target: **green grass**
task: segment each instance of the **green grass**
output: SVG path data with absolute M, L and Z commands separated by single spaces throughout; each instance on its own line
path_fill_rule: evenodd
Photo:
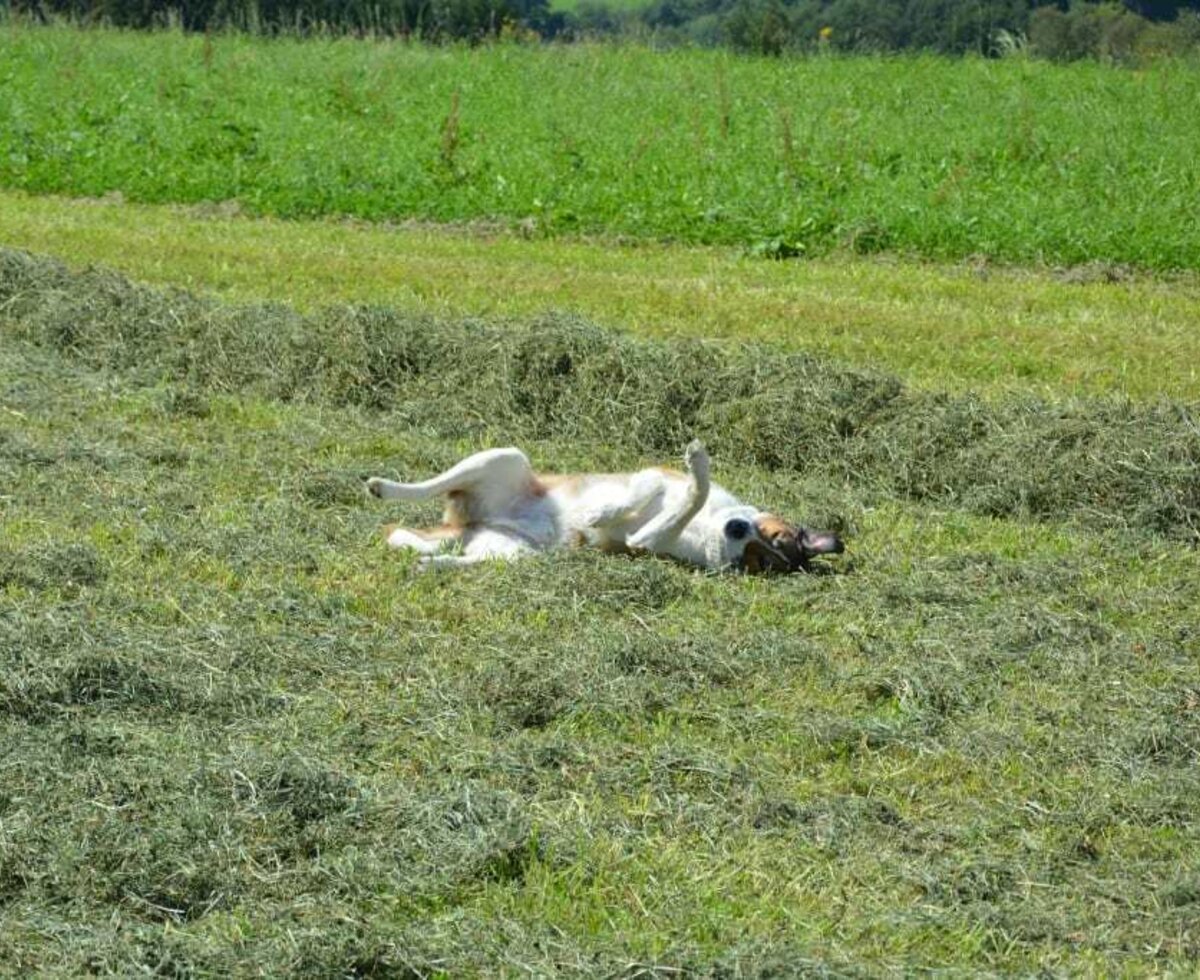
M 0 278 L 0 745 L 0 972 L 213 975 L 623 975 L 906 974 L 933 967 L 957 973 L 1188 974 L 1199 955 L 1200 582 L 1193 547 L 1140 523 L 1108 520 L 1077 502 L 1161 457 L 1195 485 L 1196 436 L 1177 412 L 1170 440 L 1144 416 L 1126 432 L 1129 456 L 1107 455 L 1109 402 L 1076 401 L 1065 432 L 1114 464 L 1106 470 L 1058 445 L 1062 498 L 1040 514 L 982 515 L 966 497 L 914 496 L 882 479 L 883 468 L 806 467 L 727 443 L 716 456 L 719 480 L 765 505 L 844 526 L 851 548 L 826 574 L 770 580 L 710 577 L 666 563 L 569 553 L 454 575 L 421 576 L 377 536 L 382 521 L 432 517 L 430 508 L 369 504 L 358 482 L 364 473 L 424 474 L 513 432 L 545 468 L 641 464 L 680 408 L 654 398 L 659 371 L 689 364 L 698 351 L 611 336 L 565 318 L 543 318 L 536 329 L 550 348 L 576 337 L 573 367 L 550 391 L 521 324 L 430 322 L 412 314 L 233 307 L 6 254 Z M 742 410 L 823 439 L 833 409 L 867 411 L 845 391 L 896 391 L 889 380 L 801 357 L 778 374 L 806 398 L 741 402 Z M 877 406 L 874 425 L 932 418 L 944 405 L 975 406 L 974 444 L 998 455 L 1054 420 L 1055 405 L 998 397 L 987 404 L 920 394 Z M 486 347 L 509 363 L 507 380 L 463 392 L 445 366 L 452 346 L 472 365 Z M 895 468 L 965 459 L 963 446 L 932 458 L 920 431 L 887 438 Z M 626 373 L 622 392 L 601 391 L 588 372 L 615 352 Z M 735 382 L 757 359 L 744 350 L 716 369 Z M 639 425 L 597 423 L 614 395 Z
M 493 230 L 249 219 L 210 209 L 77 201 L 0 192 L 0 243 L 60 255 L 78 267 L 98 262 L 145 281 L 180 286 L 238 301 L 279 301 L 311 311 L 332 302 L 370 303 L 452 317 L 479 315 L 525 318 L 555 310 L 575 311 L 601 323 L 652 336 L 743 339 L 814 353 L 894 374 L 925 390 L 1062 395 L 1124 394 L 1139 399 L 1200 399 L 1200 293 L 1194 276 L 1161 281 L 1099 266 L 1062 273 L 977 263 L 955 266 L 842 255 L 797 263 L 762 262 L 721 248 L 631 245 L 573 239 L 531 240 Z
M 42 193 L 97 196 L 116 190 L 143 202 L 236 201 L 253 212 L 283 216 L 350 215 L 368 219 L 493 220 L 538 234 L 581 232 L 742 246 L 763 254 L 899 251 L 934 257 L 978 256 L 1069 264 L 1100 260 L 1156 269 L 1200 268 L 1200 233 L 1195 222 L 1200 134 L 1189 113 L 1200 97 L 1200 71 L 1188 63 L 1162 63 L 1139 73 L 1098 65 L 921 57 L 758 60 L 709 51 L 656 52 L 636 47 L 507 45 L 432 49 L 401 43 L 137 34 L 7 25 L 0 32 L 0 185 Z

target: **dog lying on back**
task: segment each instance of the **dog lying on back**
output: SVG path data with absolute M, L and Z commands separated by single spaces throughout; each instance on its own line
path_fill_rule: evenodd
M 658 554 L 712 570 L 740 570 L 751 573 L 807 571 L 811 556 L 842 552 L 843 542 L 833 533 L 812 531 L 743 503 L 709 479 L 710 459 L 700 442 L 692 442 L 685 452 L 686 473 L 666 468 L 651 468 L 627 474 L 536 475 L 523 451 L 513 448 L 487 450 L 470 456 L 437 477 L 418 483 L 399 483 L 378 477 L 367 480 L 368 491 L 379 498 L 415 501 L 444 496 L 447 502 L 442 526 L 426 529 L 388 528 L 388 545 L 417 550 L 423 567 L 463 566 L 489 559 L 513 559 L 565 546 L 591 546 L 610 552 Z M 443 553 L 460 544 L 460 554 Z

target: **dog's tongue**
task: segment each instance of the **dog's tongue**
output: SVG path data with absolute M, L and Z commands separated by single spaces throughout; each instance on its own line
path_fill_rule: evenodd
M 812 554 L 838 554 L 843 552 L 844 548 L 843 542 L 835 534 L 828 532 L 815 532 L 804 529 L 802 536 L 802 545 L 805 551 Z

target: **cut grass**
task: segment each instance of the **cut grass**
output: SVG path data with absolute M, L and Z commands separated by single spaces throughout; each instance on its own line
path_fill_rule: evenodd
M 0 243 L 56 254 L 77 266 L 95 263 L 119 269 L 139 280 L 193 289 L 235 300 L 275 300 L 310 310 L 331 302 L 369 303 L 449 315 L 480 314 L 523 317 L 553 309 L 579 312 L 594 320 L 649 335 L 742 339 L 824 354 L 846 362 L 895 373 L 916 386 L 935 390 L 1069 394 L 1121 393 L 1136 398 L 1200 398 L 1200 289 L 1193 277 L 1162 282 L 1099 266 L 1060 272 L 847 257 L 780 263 L 745 258 L 727 250 L 563 240 L 526 240 L 503 232 L 414 226 L 384 227 L 342 222 L 286 222 L 114 202 L 82 202 L 0 192 Z
M 46 320 L 9 321 L 0 354 L 0 724 L 5 752 L 0 807 L 0 972 L 310 975 L 725 974 L 1094 973 L 1187 973 L 1200 953 L 1196 920 L 1200 727 L 1200 584 L 1194 552 L 1158 537 L 991 518 L 717 459 L 719 479 L 751 498 L 802 516 L 836 505 L 854 534 L 838 573 L 769 580 L 709 577 L 662 562 L 568 553 L 450 576 L 413 576 L 411 558 L 385 551 L 376 532 L 383 520 L 429 518 L 430 508 L 384 509 L 356 492 L 365 472 L 430 473 L 499 431 L 444 436 L 416 427 L 404 408 L 330 404 L 318 391 L 284 403 L 255 388 L 173 376 L 148 346 L 143 365 L 87 367 L 88 350 L 31 346 Z M 614 439 L 527 439 L 525 448 L 546 468 L 643 461 L 616 429 Z M 124 329 L 145 332 L 146 297 L 124 305 Z M 65 292 L 80 310 L 96 281 L 76 279 Z
M 614 335 L 572 317 L 546 316 L 529 325 L 447 322 L 381 308 L 330 307 L 306 318 L 280 306 L 226 307 L 142 288 L 109 273 L 73 274 L 58 263 L 0 249 L 0 327 L 14 337 L 77 357 L 93 367 L 185 380 L 198 392 L 245 391 L 268 397 L 388 408 L 424 432 L 481 438 L 558 438 L 662 457 L 699 434 L 718 457 L 909 499 L 935 501 L 988 515 L 1064 519 L 1200 541 L 1200 431 L 1193 406 L 1168 402 L 1142 406 L 1122 400 L 1048 402 L 1022 397 L 989 404 L 975 397 L 910 393 L 894 378 L 852 370 L 805 355 L 695 342 L 656 343 Z
M 980 254 L 1007 261 L 1076 264 L 1100 260 L 1159 270 L 1200 268 L 1200 232 L 1194 219 L 1200 139 L 1190 111 L 1200 98 L 1200 70 L 1186 61 L 1164 61 L 1138 73 L 1098 64 L 931 57 L 745 58 L 708 50 L 653 51 L 642 47 L 529 45 L 428 48 L 403 42 L 129 33 L 11 26 L 0 27 L 0 185 L 32 191 L 97 196 L 114 190 L 144 202 L 236 201 L 253 212 L 283 216 L 351 215 L 366 219 L 495 220 L 549 234 L 587 232 L 738 246 L 773 255 L 895 251 L 943 259 Z

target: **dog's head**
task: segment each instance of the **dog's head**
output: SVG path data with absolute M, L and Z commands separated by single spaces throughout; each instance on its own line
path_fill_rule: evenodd
M 845 549 L 842 540 L 832 532 L 816 531 L 792 524 L 775 515 L 759 513 L 747 517 L 735 516 L 726 520 L 723 529 L 725 552 L 731 564 L 750 574 L 785 573 L 809 570 L 809 561 L 813 556 L 840 553 Z

